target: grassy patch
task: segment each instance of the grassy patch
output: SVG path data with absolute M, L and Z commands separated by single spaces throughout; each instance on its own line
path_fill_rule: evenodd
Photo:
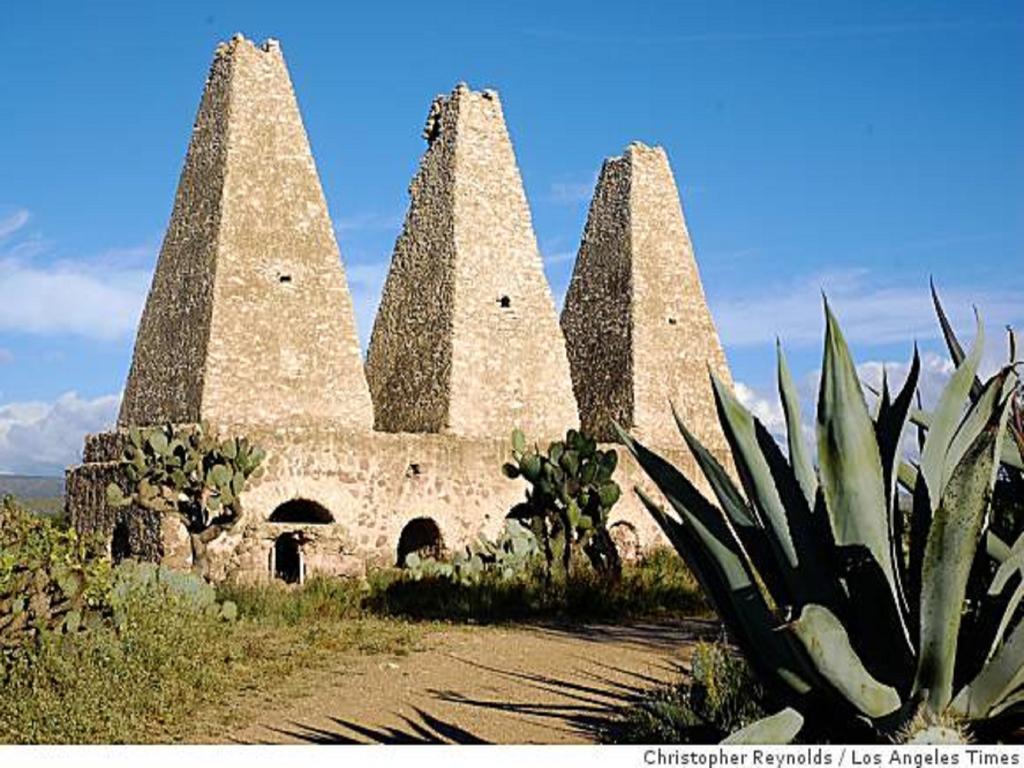
M 445 578 L 411 578 L 400 570 L 380 571 L 371 575 L 368 592 L 363 599 L 364 609 L 376 615 L 423 619 L 496 623 L 563 617 L 575 621 L 613 621 L 644 618 L 674 618 L 707 615 L 709 608 L 695 579 L 675 552 L 658 548 L 638 563 L 624 566 L 621 581 L 612 584 L 581 563 L 569 580 L 557 579 L 550 588 L 545 585 L 542 572 L 537 568 L 506 579 L 495 573 L 486 573 L 476 582 L 468 584 L 458 583 Z
M 639 744 L 717 743 L 733 732 L 765 716 L 764 691 L 741 656 L 728 646 L 716 643 L 700 643 L 695 647 L 691 658 L 689 674 L 677 684 L 649 690 L 624 709 L 608 726 L 603 734 L 605 742 Z
M 0 684 L 0 741 L 38 743 L 123 743 L 162 742 L 195 733 L 197 712 L 203 712 L 203 720 L 233 724 L 288 687 L 296 673 L 316 664 L 321 670 L 343 652 L 404 653 L 414 646 L 423 631 L 399 623 L 365 619 L 343 623 L 316 623 L 302 628 L 270 627 L 245 621 L 227 627 L 161 609 L 137 618 L 138 624 L 122 636 L 107 630 L 57 638 L 12 665 L 7 680 Z M 213 738 L 217 732 L 203 728 Z
M 197 614 L 164 599 L 142 600 L 132 608 L 129 620 L 117 631 L 111 626 L 77 634 L 51 635 L 31 649 L 12 657 L 0 686 L 0 742 L 61 743 L 121 743 L 164 742 L 203 732 L 209 739 L 217 736 L 216 725 L 237 723 L 276 696 L 291 692 L 298 674 L 309 669 L 326 670 L 351 653 L 404 655 L 421 641 L 428 628 L 407 623 L 364 617 L 343 620 L 336 616 L 289 621 L 288 615 L 249 616 L 230 623 L 206 614 Z M 205 725 L 197 726 L 199 712 Z

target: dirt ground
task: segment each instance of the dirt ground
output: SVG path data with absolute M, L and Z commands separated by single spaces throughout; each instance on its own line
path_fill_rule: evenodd
M 586 743 L 595 741 L 602 723 L 640 690 L 676 679 L 694 641 L 718 634 L 715 622 L 689 621 L 680 623 L 597 626 L 450 627 L 431 634 L 420 649 L 404 657 L 362 656 L 338 660 L 308 679 L 301 694 L 283 697 L 265 708 L 246 726 L 229 731 L 234 743 L 410 744 L 415 743 Z

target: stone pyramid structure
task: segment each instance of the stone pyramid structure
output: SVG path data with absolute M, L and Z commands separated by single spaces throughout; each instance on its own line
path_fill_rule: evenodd
M 642 440 L 659 447 L 683 448 L 682 440 L 671 416 L 670 401 L 674 403 L 687 426 L 712 449 L 724 456 L 728 448 L 718 424 L 707 368 L 731 384 L 728 366 L 703 290 L 673 174 L 665 150 L 633 142 L 621 157 L 606 159 L 598 181 L 561 318 L 583 428 L 602 439 L 614 440 L 613 421 L 627 427 Z
M 364 429 L 372 427 L 372 410 L 355 327 L 353 310 L 331 221 L 281 49 L 272 39 L 259 47 L 239 36 L 218 47 L 197 116 L 169 224 L 140 326 L 119 420 L 119 425 L 207 421 L 221 425 L 285 425 L 322 424 Z
M 431 107 L 424 133 L 428 146 L 410 188 L 410 206 L 394 253 L 368 350 L 367 376 L 375 409 L 377 429 L 390 432 L 441 432 L 472 437 L 504 437 L 517 425 L 530 437 L 555 437 L 579 422 L 565 350 L 554 303 L 543 270 L 530 213 L 498 95 L 493 91 L 474 92 L 462 83 L 450 95 L 437 97 Z

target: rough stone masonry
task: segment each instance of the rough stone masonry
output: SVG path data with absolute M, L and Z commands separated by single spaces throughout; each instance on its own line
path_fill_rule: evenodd
M 670 396 L 723 461 L 728 461 L 707 382 L 707 365 L 728 378 L 726 363 L 706 302 L 665 152 L 636 145 L 603 166 L 561 323 L 545 278 L 528 205 L 497 93 L 460 86 L 432 103 L 424 133 L 428 146 L 411 185 L 409 210 L 396 245 L 364 368 L 339 249 L 281 49 L 274 40 L 257 47 L 239 35 L 218 47 L 202 99 L 135 347 L 117 430 L 87 437 L 82 464 L 68 470 L 67 506 L 77 528 L 119 542 L 125 553 L 189 568 L 187 534 L 175 519 L 106 505 L 104 489 L 119 473 L 127 426 L 207 422 L 222 434 L 245 435 L 268 450 L 265 471 L 243 494 L 243 520 L 209 546 L 214 579 L 299 580 L 312 573 L 359 574 L 370 563 L 395 563 L 403 540 L 459 548 L 479 534 L 496 535 L 509 508 L 523 497 L 524 485 L 500 474 L 513 426 L 544 442 L 580 424 L 607 440 L 611 418 L 632 426 L 697 481 L 696 467 L 678 439 L 670 439 Z M 635 485 L 657 492 L 622 450 L 616 478 L 626 492 L 612 515 L 620 539 L 644 547 L 661 535 L 630 489 Z

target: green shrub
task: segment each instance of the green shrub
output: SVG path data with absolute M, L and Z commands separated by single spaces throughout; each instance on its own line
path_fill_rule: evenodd
M 691 657 L 689 675 L 679 684 L 655 689 L 632 703 L 609 726 L 605 734 L 605 740 L 621 743 L 717 743 L 727 735 L 764 717 L 765 692 L 745 662 L 733 649 L 721 644 L 701 643 L 694 648 Z
M 301 587 L 295 588 L 276 582 L 260 585 L 225 584 L 218 587 L 218 598 L 232 602 L 237 605 L 239 617 L 261 621 L 265 623 L 292 626 L 310 622 L 351 619 L 363 615 L 362 603 L 369 591 L 368 586 L 359 580 L 330 578 L 316 576 L 307 580 Z
M 92 542 L 81 540 L 74 531 L 51 519 L 38 517 L 20 506 L 9 496 L 0 500 L 0 651 L 6 656 L 24 644 L 37 641 L 49 633 L 76 632 L 101 621 L 108 606 L 112 580 L 109 562 L 99 556 Z
M 233 634 L 219 611 L 209 610 L 210 604 L 156 581 L 140 581 L 127 572 L 118 585 L 116 572 L 111 618 L 81 633 L 45 633 L 8 655 L 0 679 L 0 742 L 92 742 L 153 740 L 152 727 L 187 719 L 196 703 L 209 698 L 226 682 L 227 664 L 236 650 L 230 640 Z

